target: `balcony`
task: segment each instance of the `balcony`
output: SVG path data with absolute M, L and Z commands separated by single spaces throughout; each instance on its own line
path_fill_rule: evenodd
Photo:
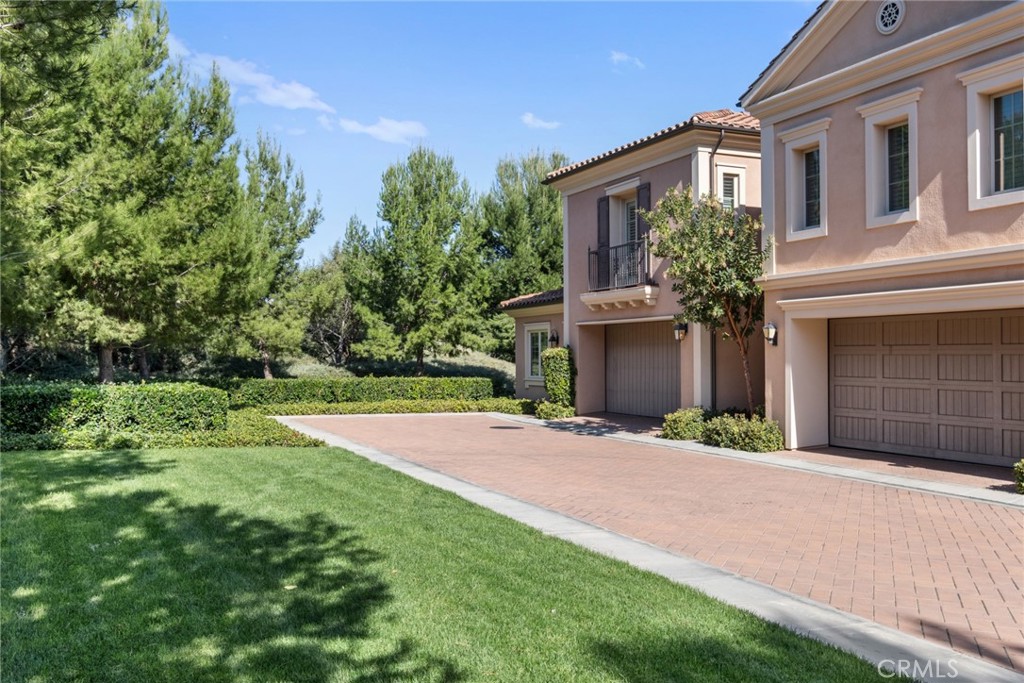
M 651 283 L 651 261 L 648 241 L 643 239 L 614 246 L 588 250 L 589 291 L 580 295 L 580 299 L 592 310 L 605 310 L 616 308 L 639 307 L 643 305 L 652 306 L 656 303 L 659 287 Z

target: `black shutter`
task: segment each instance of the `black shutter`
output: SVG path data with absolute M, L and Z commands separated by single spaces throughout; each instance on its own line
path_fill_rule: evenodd
M 592 274 L 592 288 L 599 289 L 604 289 L 608 287 L 610 282 L 610 262 L 609 258 L 610 236 L 610 203 L 607 195 L 598 199 L 598 230 L 597 243 L 598 241 L 596 272 Z M 596 282 L 593 280 L 596 273 Z
M 637 219 L 637 230 L 638 238 L 642 239 L 649 234 L 650 228 L 648 223 L 639 212 L 639 210 L 651 211 L 651 188 L 650 183 L 645 183 L 638 186 L 637 191 L 637 206 L 638 210 Z

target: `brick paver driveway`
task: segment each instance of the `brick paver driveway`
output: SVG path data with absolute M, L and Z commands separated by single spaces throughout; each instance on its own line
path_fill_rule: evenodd
M 1024 510 L 710 456 L 521 424 L 478 415 L 304 417 L 307 424 L 457 477 L 700 560 L 741 575 L 1024 672 Z

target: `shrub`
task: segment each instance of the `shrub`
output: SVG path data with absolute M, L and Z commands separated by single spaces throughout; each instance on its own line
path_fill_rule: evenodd
M 550 402 L 566 407 L 575 407 L 575 385 L 576 369 L 571 349 L 567 347 L 545 349 L 541 354 L 541 360 L 545 382 L 545 388 Z
M 233 406 L 296 403 L 320 403 L 373 402 L 395 400 L 439 400 L 443 399 L 476 400 L 493 397 L 493 386 L 490 378 L 456 377 L 437 378 L 431 377 L 365 377 L 361 378 L 316 378 L 269 380 L 246 380 L 240 383 L 232 393 Z
M 303 447 L 326 445 L 321 441 L 299 433 L 252 409 L 229 412 L 226 429 L 220 430 L 195 430 L 176 432 L 145 432 L 137 429 L 115 430 L 94 426 L 59 432 L 36 434 L 0 433 L 0 451 L 24 450 L 79 450 L 147 448 L 218 447 L 259 447 L 270 446 Z
M 400 400 L 372 402 L 322 403 L 290 403 L 259 406 L 258 410 L 263 414 L 277 415 L 386 414 L 494 412 L 520 415 L 534 413 L 534 402 L 526 399 L 492 398 L 475 400 Z
M 703 444 L 728 448 L 750 452 L 769 452 L 784 449 L 783 435 L 776 421 L 767 420 L 757 415 L 750 418 L 740 415 L 725 414 L 711 419 L 704 424 L 703 433 L 700 440 Z
M 575 409 L 570 406 L 566 406 L 550 401 L 541 401 L 536 404 L 535 413 L 537 417 L 544 420 L 555 420 L 573 417 L 575 416 Z
M 676 440 L 701 440 L 706 422 L 711 416 L 710 412 L 701 407 L 693 407 L 676 411 L 665 416 L 661 438 Z
M 1013 468 L 1016 488 L 1018 493 L 1024 494 L 1024 458 L 1015 464 Z
M 224 391 L 191 383 L 170 383 L 110 385 L 90 385 L 70 383 L 29 383 L 0 387 L 0 423 L 5 433 L 36 434 L 58 431 L 72 431 L 86 428 L 111 431 L 130 429 L 154 431 L 170 431 L 224 429 L 227 420 L 228 398 Z

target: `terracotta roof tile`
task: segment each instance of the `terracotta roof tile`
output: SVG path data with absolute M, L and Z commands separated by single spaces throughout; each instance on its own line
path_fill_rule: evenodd
M 560 303 L 563 301 L 563 288 L 521 295 L 501 302 L 498 307 L 503 310 L 517 309 L 549 304 Z
M 676 124 L 593 157 L 563 167 L 549 173 L 544 181 L 547 183 L 642 146 L 652 143 L 660 139 L 697 127 L 709 127 L 729 130 L 752 131 L 760 132 L 760 121 L 746 112 L 737 112 L 727 108 L 697 113 L 685 121 Z

